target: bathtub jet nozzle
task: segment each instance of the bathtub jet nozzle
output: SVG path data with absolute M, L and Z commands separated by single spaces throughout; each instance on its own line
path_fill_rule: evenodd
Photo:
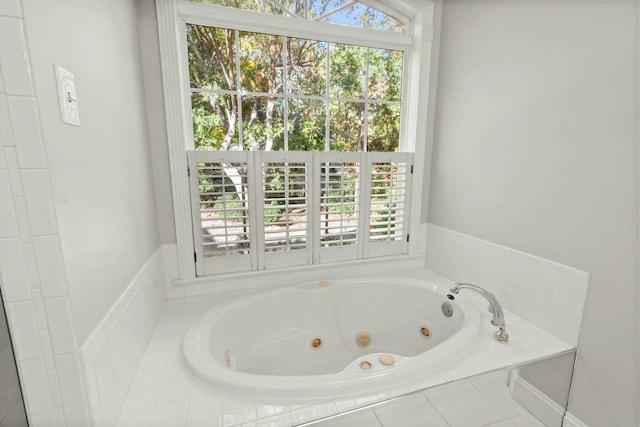
M 496 339 L 501 342 L 507 342 L 509 338 L 508 334 L 506 331 L 506 327 L 503 310 L 496 297 L 492 293 L 477 285 L 466 283 L 456 283 L 450 290 L 450 292 L 457 295 L 461 289 L 470 289 L 484 296 L 489 302 L 492 309 L 493 316 L 491 324 L 499 328 L 495 335 Z M 453 295 L 447 295 L 448 299 L 453 299 Z

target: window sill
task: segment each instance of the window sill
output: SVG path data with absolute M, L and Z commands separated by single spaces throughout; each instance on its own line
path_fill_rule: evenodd
M 270 270 L 252 271 L 205 276 L 192 279 L 175 279 L 172 284 L 177 287 L 183 287 L 186 295 L 199 295 L 230 291 L 262 290 L 317 280 L 329 280 L 347 277 L 355 277 L 375 274 L 386 273 L 390 270 L 424 266 L 424 254 L 416 255 L 400 255 L 381 258 L 377 258 L 320 265 L 310 265 L 288 268 Z

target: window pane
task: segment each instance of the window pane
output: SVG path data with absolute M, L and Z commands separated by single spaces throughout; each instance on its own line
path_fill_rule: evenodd
M 368 98 L 373 99 L 396 101 L 400 101 L 402 89 L 402 65 L 403 53 L 399 51 L 379 49 L 369 49 L 369 75 Z
M 349 0 L 308 0 L 308 19 L 317 19 L 337 9 L 350 2 Z
M 235 89 L 236 85 L 235 40 L 235 30 L 207 27 L 187 24 L 188 54 L 190 82 L 192 88 L 206 88 L 230 90 Z
M 250 150 L 279 151 L 284 149 L 284 131 L 283 106 L 284 102 L 282 98 L 268 97 L 259 97 L 256 96 L 243 98 L 242 111 L 243 109 L 243 132 L 244 148 Z
M 331 162 L 331 163 L 321 163 L 320 225 L 320 247 L 351 245 L 357 244 L 358 238 L 359 166 L 358 162 L 346 163 Z
M 306 0 L 290 0 L 285 2 L 288 6 L 289 11 L 294 15 L 300 18 L 305 18 L 305 4 Z
M 332 43 L 330 46 L 330 79 L 329 84 L 331 97 L 352 98 L 363 98 L 366 79 L 366 56 L 367 48 L 358 46 Z
M 240 75 L 242 88 L 251 92 L 274 93 L 281 93 L 283 89 L 283 61 L 282 59 L 283 37 L 274 35 L 257 33 L 240 32 Z
M 327 17 L 319 20 L 325 22 L 350 26 L 354 26 L 359 27 L 378 30 L 400 32 L 404 32 L 404 27 L 402 23 L 394 18 L 368 6 L 358 3 L 354 4 Z
M 293 151 L 324 151 L 326 148 L 326 105 L 324 101 L 304 99 L 290 99 L 289 104 L 288 141 L 288 150 Z
M 287 65 L 289 76 L 287 83 L 290 93 L 297 95 L 305 95 L 326 96 L 326 60 L 327 42 L 322 42 L 297 38 L 287 38 L 287 45 L 288 63 Z
M 368 108 L 368 122 L 367 151 L 388 152 L 397 152 L 399 148 L 400 114 L 400 104 L 370 104 Z
M 364 126 L 365 104 L 354 102 L 331 102 L 330 107 L 330 151 L 364 151 Z
M 307 167 L 306 163 L 281 162 L 263 163 L 264 213 L 265 252 L 287 251 L 305 249 L 307 245 L 307 228 L 308 224 L 307 213 L 308 204 L 307 199 Z
M 238 145 L 237 124 L 238 119 L 237 106 L 237 100 L 236 96 L 221 94 L 192 93 L 192 116 L 194 140 L 194 148 L 200 150 L 226 150 L 230 147 Z

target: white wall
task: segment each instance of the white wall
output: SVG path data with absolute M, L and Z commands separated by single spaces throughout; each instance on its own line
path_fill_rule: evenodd
M 24 19 L 29 47 L 33 62 L 33 73 L 50 171 L 50 175 L 78 340 L 83 341 L 138 271 L 159 246 L 158 231 L 148 137 L 140 57 L 136 4 L 134 0 L 93 1 L 77 0 L 23 0 Z M 61 65 L 75 75 L 81 127 L 75 127 L 61 123 L 55 79 L 54 64 Z
M 437 109 L 428 222 L 565 264 L 591 273 L 569 411 L 589 425 L 638 426 L 638 414 L 638 62 L 638 0 L 512 0 L 444 0 Z
M 142 66 L 146 99 L 146 111 L 148 122 L 149 141 L 151 148 L 151 158 L 153 169 L 153 173 L 160 242 L 163 244 L 176 243 L 176 237 L 170 175 L 168 147 L 160 58 L 160 52 L 155 2 L 154 0 L 137 0 L 140 46 L 141 46 L 140 59 Z

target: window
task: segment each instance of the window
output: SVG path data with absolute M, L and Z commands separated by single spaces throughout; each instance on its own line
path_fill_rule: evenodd
M 401 107 L 403 51 L 374 48 L 317 40 L 194 25 L 186 25 L 194 142 L 195 148 L 205 150 L 326 151 L 398 151 Z
M 165 87 L 165 106 L 167 111 L 173 191 L 181 278 L 216 274 L 348 261 L 410 252 L 409 238 L 414 141 L 415 110 L 407 112 L 407 105 L 417 105 L 417 96 L 402 86 L 408 81 L 416 82 L 416 47 L 421 43 L 409 33 L 413 6 L 401 6 L 403 0 L 358 2 L 338 0 L 218 0 L 192 1 L 157 2 Z M 194 252 L 197 274 L 189 272 L 189 247 Z M 177 42 L 179 49 L 173 53 L 170 45 Z M 180 164 L 186 153 L 187 164 Z

